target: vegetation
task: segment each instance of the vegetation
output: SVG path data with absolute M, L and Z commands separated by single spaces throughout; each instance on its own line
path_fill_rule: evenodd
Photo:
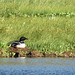
M 0 0 L 0 48 L 2 48 L 6 50 L 6 52 L 8 47 L 8 42 L 15 40 L 20 40 L 18 39 L 22 36 L 28 37 L 29 39 L 30 40 L 26 41 L 25 42 L 29 48 L 36 50 L 45 51 L 52 51 L 57 52 L 55 51 L 62 52 L 70 50 L 75 50 L 75 0 L 44 0 Z
M 75 1 L 73 0 L 69 1 L 71 0 L 65 0 L 67 1 L 63 0 L 56 0 L 58 1 L 54 0 L 53 1 L 51 0 L 0 0 L 0 15 L 3 17 L 4 16 L 8 17 L 13 16 L 24 16 L 22 17 L 27 16 L 50 16 L 54 15 L 58 16 L 56 15 L 65 16 L 65 15 L 68 16 L 75 16 Z

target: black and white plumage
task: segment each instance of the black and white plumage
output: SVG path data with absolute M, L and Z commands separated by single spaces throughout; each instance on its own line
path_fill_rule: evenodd
M 29 39 L 25 37 L 21 37 L 19 41 L 14 41 L 10 42 L 11 46 L 12 47 L 14 47 L 17 48 L 15 47 L 20 48 L 25 48 L 26 46 L 24 42 L 24 40 L 28 40 Z

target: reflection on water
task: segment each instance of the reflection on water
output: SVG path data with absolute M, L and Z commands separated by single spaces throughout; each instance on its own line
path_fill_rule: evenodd
M 0 75 L 75 75 L 75 59 L 71 59 L 61 58 L 22 58 L 24 59 L 20 58 L 0 58 Z

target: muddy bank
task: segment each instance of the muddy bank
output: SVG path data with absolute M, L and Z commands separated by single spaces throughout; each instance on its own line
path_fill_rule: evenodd
M 51 52 L 47 51 L 45 52 L 41 52 L 37 50 L 32 50 L 26 47 L 24 48 L 23 49 L 10 47 L 8 50 L 9 51 L 6 51 L 0 48 L 0 57 L 62 57 L 71 58 L 69 57 L 74 58 L 75 56 L 75 51 L 71 50 L 64 52 L 61 53 L 57 52 Z

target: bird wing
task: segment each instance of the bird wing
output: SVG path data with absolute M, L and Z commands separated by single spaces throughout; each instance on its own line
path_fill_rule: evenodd
M 12 41 L 8 43 L 10 44 L 8 45 L 14 45 L 12 44 L 18 45 L 21 43 L 18 41 Z

